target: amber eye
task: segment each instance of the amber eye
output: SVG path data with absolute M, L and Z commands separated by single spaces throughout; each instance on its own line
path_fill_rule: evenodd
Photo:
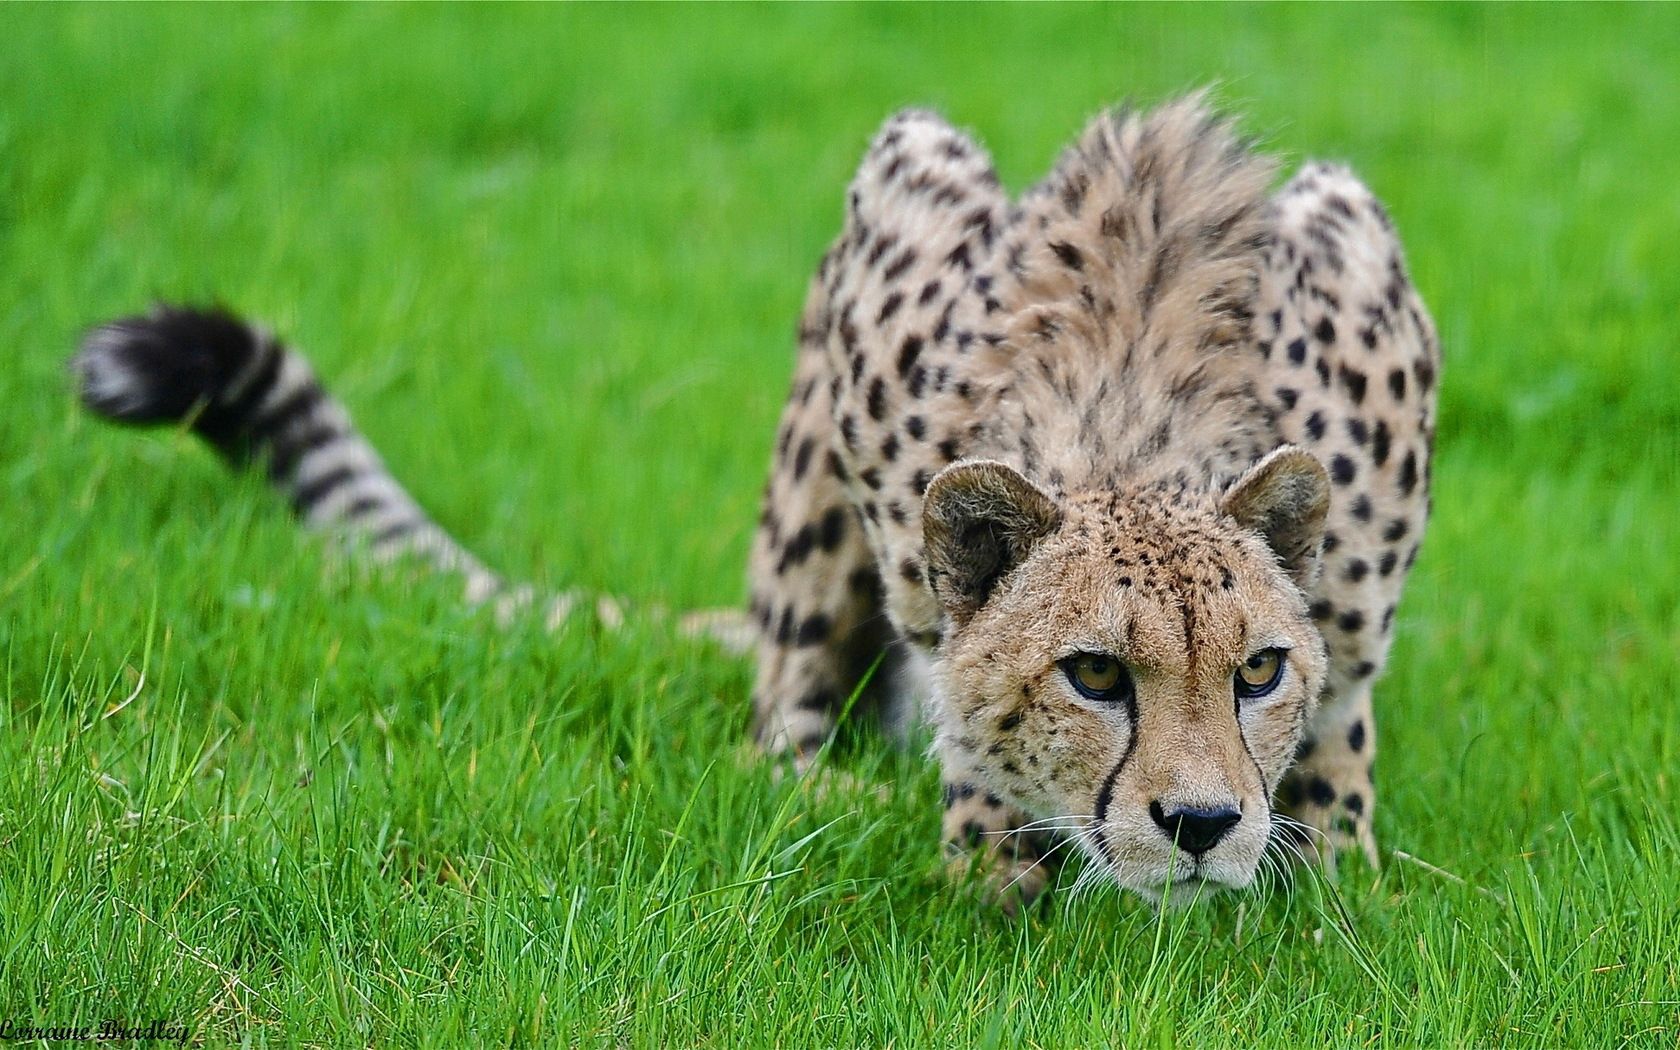
M 1263 696 L 1271 692 L 1281 679 L 1284 662 L 1284 650 L 1270 647 L 1255 654 L 1238 667 L 1234 679 L 1234 690 L 1238 698 L 1251 699 Z
M 1130 677 L 1122 663 L 1117 659 L 1106 654 L 1085 653 L 1077 654 L 1062 661 L 1062 667 L 1070 682 L 1080 694 L 1090 699 L 1106 701 L 1120 701 L 1129 697 L 1132 685 Z

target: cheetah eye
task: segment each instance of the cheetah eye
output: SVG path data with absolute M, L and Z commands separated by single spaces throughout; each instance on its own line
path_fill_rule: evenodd
M 1265 696 L 1274 690 L 1281 679 L 1284 665 L 1284 649 L 1268 648 L 1255 654 L 1237 668 L 1233 683 L 1236 696 L 1240 699 L 1253 699 Z
M 1064 673 L 1077 692 L 1089 699 L 1110 702 L 1124 701 L 1130 695 L 1132 688 L 1131 677 L 1118 659 L 1104 654 L 1082 653 L 1066 658 L 1061 664 Z

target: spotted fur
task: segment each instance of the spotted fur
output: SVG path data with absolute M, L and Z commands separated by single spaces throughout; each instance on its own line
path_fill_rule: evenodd
M 827 738 L 863 664 L 886 644 L 925 670 L 925 707 L 945 781 L 945 834 L 963 865 L 976 846 L 995 886 L 1029 898 L 1044 885 L 1043 838 L 1020 830 L 1048 820 L 1123 884 L 1154 895 L 1184 874 L 1201 884 L 1244 886 L 1282 827 L 1272 803 L 1335 847 L 1358 844 L 1374 860 L 1371 689 L 1386 659 L 1396 605 L 1426 520 L 1438 350 L 1432 326 L 1408 279 L 1390 219 L 1369 191 L 1345 168 L 1313 164 L 1272 193 L 1273 168 L 1195 95 L 1146 114 L 1123 109 L 1098 116 L 1043 183 L 1011 202 L 980 145 L 928 111 L 905 111 L 885 123 L 848 190 L 844 227 L 811 282 L 791 396 L 781 421 L 752 562 L 752 611 L 758 630 L 757 739 L 768 752 L 807 756 Z M 1120 658 L 1137 684 L 1131 705 L 1094 705 L 1070 690 L 1057 661 L 1086 649 Z M 1286 686 L 1265 704 L 1233 704 L 1231 671 L 1263 645 L 1288 647 Z M 1234 831 L 1202 855 L 1177 849 L 1162 815 L 1238 809 Z

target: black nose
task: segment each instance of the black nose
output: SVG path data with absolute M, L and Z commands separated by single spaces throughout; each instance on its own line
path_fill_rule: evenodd
M 1196 857 L 1214 847 L 1241 819 L 1241 811 L 1232 807 L 1208 808 L 1178 808 L 1169 813 L 1164 812 L 1159 802 L 1150 803 L 1150 816 L 1169 838 L 1175 840 L 1178 846 Z

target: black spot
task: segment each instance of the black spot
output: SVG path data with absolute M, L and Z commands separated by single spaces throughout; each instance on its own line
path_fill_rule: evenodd
M 886 389 L 884 379 L 878 376 L 871 382 L 867 395 L 866 409 L 871 420 L 879 421 L 883 419 L 886 408 Z
M 816 613 L 802 621 L 798 626 L 795 641 L 796 645 L 802 647 L 818 645 L 827 640 L 832 631 L 832 621 L 826 614 Z
M 1343 631 L 1349 633 L 1356 633 L 1364 627 L 1364 615 L 1359 609 L 1349 609 L 1341 613 L 1336 620 L 1337 626 Z
M 1355 665 L 1351 672 L 1354 677 L 1360 679 L 1369 677 L 1376 671 L 1376 665 L 1370 661 L 1361 661 Z
M 1365 396 L 1367 384 L 1367 378 L 1364 373 L 1344 365 L 1338 369 L 1338 375 L 1350 397 L 1356 405 L 1362 403 Z
M 1391 543 L 1396 542 L 1405 536 L 1409 529 L 1409 523 L 1403 519 L 1396 518 L 1390 521 L 1383 531 L 1383 539 Z
M 1298 391 L 1292 388 L 1280 387 L 1275 392 L 1277 397 L 1282 404 L 1285 410 L 1292 410 L 1296 405 L 1298 398 Z
M 810 437 L 806 437 L 800 443 L 794 458 L 793 475 L 796 481 L 803 478 L 809 467 L 814 448 L 814 442 Z
M 1395 400 L 1401 400 L 1405 397 L 1406 385 L 1406 372 L 1401 369 L 1393 369 L 1388 376 L 1388 383 L 1391 393 Z
M 846 523 L 846 510 L 841 507 L 832 507 L 824 514 L 819 529 L 819 544 L 823 550 L 831 552 L 837 548 L 844 536 Z
M 1349 436 L 1357 445 L 1364 445 L 1369 437 L 1367 425 L 1364 420 L 1355 417 L 1351 417 L 1346 420 L 1346 428 Z
M 905 558 L 900 565 L 900 576 L 912 584 L 918 584 L 922 582 L 922 568 L 914 558 Z
M 1378 421 L 1373 432 L 1372 447 L 1372 458 L 1375 466 L 1381 467 L 1389 456 L 1391 440 L 1390 431 L 1385 421 Z
M 938 294 L 941 288 L 941 282 L 937 279 L 932 279 L 925 284 L 918 297 L 918 305 L 925 306 L 931 302 Z
M 912 439 L 919 440 L 925 436 L 925 423 L 921 416 L 912 415 L 906 419 L 905 430 Z
M 1008 714 L 1001 719 L 998 724 L 998 730 L 1006 732 L 1014 730 L 1023 720 L 1023 713 L 1018 709 Z
M 1357 471 L 1356 465 L 1348 456 L 1338 453 L 1331 458 L 1330 473 L 1332 479 L 1336 484 L 1345 485 L 1350 484 L 1355 478 Z
M 883 325 L 897 312 L 903 301 L 903 294 L 894 291 L 886 297 L 882 304 L 881 309 L 876 319 L 877 326 Z
M 1295 753 L 1294 761 L 1298 763 L 1303 761 L 1311 755 L 1316 748 L 1316 740 L 1310 737 L 1304 737 L 1297 746 Z
M 776 570 L 778 574 L 784 573 L 788 568 L 803 563 L 809 555 L 816 541 L 816 530 L 810 523 L 800 527 L 784 546 Z
M 1388 631 L 1392 625 L 1396 611 L 1396 605 L 1390 605 L 1386 609 L 1383 615 L 1381 623 L 1383 632 Z
M 1325 429 L 1325 422 L 1321 412 L 1315 410 L 1310 414 L 1305 423 L 1305 428 L 1310 438 L 1315 441 L 1322 439 Z
M 1051 242 L 1050 247 L 1064 265 L 1075 270 L 1083 270 L 1083 259 L 1081 253 L 1072 245 L 1064 241 Z
M 1307 792 L 1311 801 L 1320 806 L 1328 806 L 1334 802 L 1336 794 L 1330 783 L 1321 777 L 1312 777 L 1308 783 Z
M 1350 793 L 1344 797 L 1343 804 L 1348 811 L 1356 815 L 1362 814 L 1364 809 L 1364 799 L 1357 793 Z
M 1432 364 L 1426 361 L 1420 360 L 1414 363 L 1414 374 L 1421 390 L 1427 392 L 1433 385 L 1435 377 L 1435 370 Z
M 888 282 L 895 281 L 904 274 L 916 259 L 917 254 L 914 248 L 907 248 L 883 273 L 883 279 Z
M 1329 318 L 1325 316 L 1319 322 L 1314 331 L 1314 335 L 1320 342 L 1328 345 L 1334 342 L 1336 335 L 1334 326 Z
M 1328 599 L 1318 599 L 1309 606 L 1309 614 L 1313 620 L 1321 622 L 1327 620 L 1333 615 L 1334 608 Z
M 897 370 L 900 377 L 907 377 L 920 355 L 923 347 L 923 340 L 920 336 L 912 335 L 905 338 L 901 345 L 897 363 Z
M 965 822 L 962 826 L 962 835 L 960 843 L 972 849 L 979 847 L 985 838 L 985 829 L 979 822 L 970 820 Z
M 1362 750 L 1366 741 L 1366 728 L 1363 720 L 1356 720 L 1349 728 L 1347 736 L 1348 746 L 1355 752 Z
M 872 267 L 877 264 L 889 249 L 897 244 L 897 237 L 882 233 L 876 240 L 866 258 L 865 262 L 866 266 Z M 895 160 L 895 166 L 902 159 Z M 889 167 L 889 171 L 895 170 Z
M 1307 346 L 1305 338 L 1296 338 L 1287 345 L 1286 351 L 1290 362 L 1295 365 L 1300 365 L 1305 362 Z
M 1351 503 L 1350 512 L 1355 519 L 1362 522 L 1369 522 L 1372 517 L 1372 508 L 1369 497 L 1362 493 Z
M 1389 551 L 1384 554 L 1379 562 L 1378 570 L 1380 575 L 1386 577 L 1392 574 L 1396 566 L 1398 559 L 1397 554 L 1393 551 Z
M 899 448 L 899 442 L 896 433 L 889 433 L 882 443 L 880 451 L 884 459 L 890 462 L 895 461 Z
M 1369 571 L 1369 564 L 1363 559 L 1355 558 L 1349 560 L 1345 568 L 1345 579 L 1351 582 L 1357 583 L 1365 578 Z
M 958 458 L 959 452 L 957 439 L 948 438 L 938 443 L 937 448 L 940 455 L 946 463 L 953 462 Z
M 1397 479 L 1397 485 L 1402 496 L 1410 495 L 1416 486 L 1417 478 L 1417 459 L 1415 450 L 1408 450 L 1405 458 L 1402 462 Z

